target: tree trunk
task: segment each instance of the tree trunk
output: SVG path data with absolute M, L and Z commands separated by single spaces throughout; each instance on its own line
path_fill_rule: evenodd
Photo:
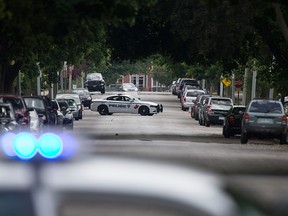
M 278 3 L 273 3 L 274 10 L 276 15 L 276 20 L 280 30 L 287 44 L 288 44 L 288 28 L 282 12 L 281 9 L 280 4 Z
M 22 66 L 22 64 L 21 62 L 17 62 L 13 65 L 5 64 L 0 65 L 0 92 L 3 93 L 16 93 L 15 90 L 15 86 L 14 82 Z

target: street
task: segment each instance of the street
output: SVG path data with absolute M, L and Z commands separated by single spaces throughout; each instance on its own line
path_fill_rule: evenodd
M 97 112 L 93 112 L 87 109 L 84 111 L 83 120 L 75 122 L 74 134 L 79 140 L 79 156 L 88 155 L 92 157 L 97 157 L 97 155 L 105 155 L 137 157 L 165 160 L 172 162 L 195 166 L 220 174 L 230 186 L 237 190 L 239 189 L 251 199 L 258 202 L 265 209 L 272 211 L 279 205 L 284 202 L 283 197 L 287 197 L 288 193 L 288 183 L 287 179 L 288 169 L 288 145 L 279 145 L 277 140 L 249 140 L 248 145 L 241 145 L 238 136 L 227 139 L 223 137 L 221 125 L 213 125 L 209 128 L 199 125 L 198 122 L 191 118 L 189 113 L 181 110 L 178 98 L 170 94 L 144 94 L 139 93 L 138 97 L 142 100 L 152 101 L 163 104 L 164 112 L 153 116 L 144 116 L 129 114 L 114 114 L 110 116 L 102 116 Z M 99 98 L 103 96 L 97 93 L 92 98 Z

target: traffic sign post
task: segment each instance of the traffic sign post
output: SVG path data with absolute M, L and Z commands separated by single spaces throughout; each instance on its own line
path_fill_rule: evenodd
M 240 95 L 239 97 L 240 92 L 240 88 L 244 87 L 243 86 L 243 81 L 238 78 L 235 78 L 234 83 L 236 89 L 237 87 L 238 97 L 238 106 L 240 103 Z

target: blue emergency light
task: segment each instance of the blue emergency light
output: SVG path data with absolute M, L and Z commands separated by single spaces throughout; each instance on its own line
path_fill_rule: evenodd
M 29 133 L 18 133 L 20 134 L 6 133 L 2 138 L 0 142 L 4 154 L 9 157 L 17 157 L 23 160 L 28 160 L 34 158 L 38 153 L 42 158 L 47 159 L 70 158 L 75 154 L 76 150 L 77 143 L 75 139 L 71 135 L 66 133 L 62 133 L 58 135 L 53 133 L 46 133 L 41 136 L 37 138 L 33 135 Z

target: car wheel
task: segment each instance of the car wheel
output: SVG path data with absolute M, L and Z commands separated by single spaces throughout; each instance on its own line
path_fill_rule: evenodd
M 287 134 L 285 133 L 283 133 L 280 138 L 280 144 L 287 144 Z
M 139 109 L 139 114 L 145 116 L 143 115 L 148 115 L 149 113 L 149 108 L 146 106 L 141 106 Z
M 206 127 L 210 127 L 210 121 L 205 119 L 205 125 Z
M 222 132 L 224 137 L 227 138 L 229 138 L 231 135 L 229 129 L 228 130 L 226 126 L 223 126 L 223 132 Z
M 199 120 L 199 116 L 195 114 L 195 111 L 194 114 L 194 118 L 195 120 Z
M 103 89 L 102 91 L 101 89 L 101 94 L 105 94 L 105 89 Z
M 98 107 L 98 111 L 100 115 L 106 115 L 110 112 L 108 112 L 108 107 L 106 105 L 102 105 Z
M 248 140 L 248 136 L 247 133 L 246 133 L 242 131 L 241 130 L 241 135 L 240 140 L 241 144 L 247 144 Z
M 190 116 L 191 114 L 191 118 L 194 118 L 194 113 L 191 109 Z

